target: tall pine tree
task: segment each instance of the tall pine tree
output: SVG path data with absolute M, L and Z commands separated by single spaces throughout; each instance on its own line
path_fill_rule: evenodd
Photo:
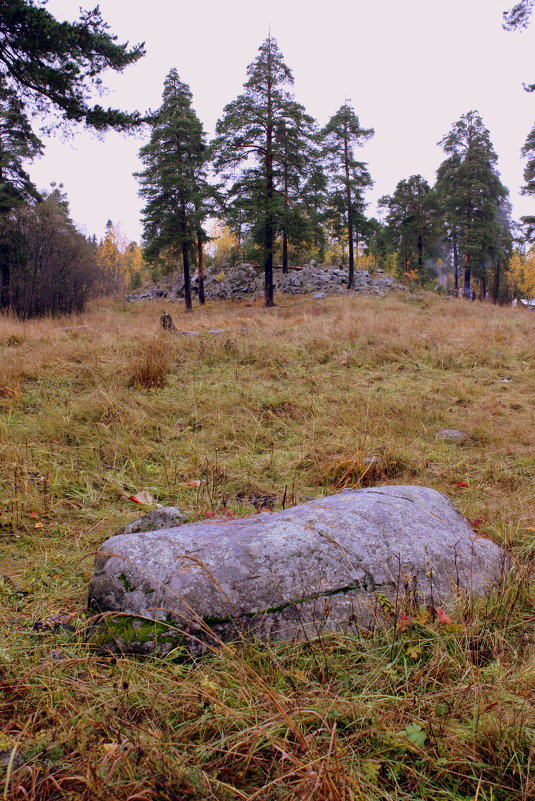
M 404 271 L 416 269 L 423 275 L 425 256 L 429 256 L 438 237 L 438 218 L 434 194 L 426 180 L 420 175 L 414 175 L 397 183 L 395 191 L 391 196 L 383 196 L 378 204 L 387 210 L 386 220 L 392 232 L 392 238 L 402 259 Z
M 474 269 L 481 274 L 487 262 L 497 250 L 496 245 L 502 235 L 502 228 L 500 220 L 500 207 L 509 193 L 500 180 L 496 167 L 497 157 L 490 139 L 490 135 L 477 111 L 470 111 L 459 119 L 440 143 L 448 157 L 438 169 L 436 189 L 452 247 L 458 251 L 464 263 L 464 293 L 468 298 L 471 293 L 471 276 Z
M 217 123 L 217 137 L 214 143 L 215 163 L 230 187 L 234 218 L 238 210 L 250 225 L 255 236 L 261 245 L 263 254 L 265 307 L 273 306 L 273 262 L 275 238 L 278 232 L 288 228 L 291 190 L 295 188 L 295 182 L 303 167 L 299 152 L 303 153 L 311 132 L 311 120 L 287 89 L 294 83 L 292 73 L 285 63 L 275 39 L 270 36 L 260 45 L 258 57 L 247 68 L 248 77 L 241 95 L 225 107 L 223 116 Z
M 150 263 L 181 259 L 183 264 L 185 305 L 188 312 L 192 309 L 190 267 L 192 250 L 204 236 L 202 222 L 206 212 L 206 203 L 211 191 L 205 177 L 206 145 L 202 125 L 191 105 L 192 97 L 189 87 L 180 80 L 176 69 L 172 69 L 165 79 L 162 104 L 153 117 L 150 141 L 140 151 L 140 157 L 145 167 L 137 176 L 141 185 L 140 194 L 146 203 L 143 212 L 144 239 L 146 244 L 144 254 Z
M 343 227 L 347 232 L 347 239 L 349 254 L 348 288 L 354 288 L 354 257 L 355 235 L 360 233 L 365 224 L 364 210 L 365 206 L 363 194 L 365 188 L 371 186 L 372 180 L 366 164 L 356 159 L 355 148 L 362 145 L 375 134 L 373 129 L 363 129 L 352 107 L 346 102 L 333 116 L 322 131 L 323 149 L 327 171 L 330 177 L 330 204 L 337 227 Z

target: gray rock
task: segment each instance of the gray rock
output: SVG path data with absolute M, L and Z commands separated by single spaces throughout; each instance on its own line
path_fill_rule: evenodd
M 479 596 L 501 579 L 507 561 L 504 552 L 490 540 L 475 535 L 468 522 L 445 496 L 428 488 L 409 486 L 386 486 L 344 492 L 297 506 L 278 513 L 263 513 L 247 519 L 201 521 L 141 535 L 127 534 L 110 538 L 99 550 L 89 592 L 91 612 L 118 612 L 145 619 L 132 624 L 125 634 L 125 616 L 117 618 L 122 629 L 97 629 L 96 640 L 103 644 L 144 652 L 169 649 L 176 646 L 179 628 L 185 646 L 194 652 L 203 651 L 217 637 L 228 641 L 240 636 L 290 640 L 313 636 L 325 631 L 350 631 L 353 627 L 393 621 L 382 617 L 381 599 L 389 596 L 396 611 L 403 609 L 409 597 L 419 603 L 444 604 L 459 592 Z
M 324 299 L 328 296 L 327 295 L 325 292 L 321 291 L 320 292 L 316 292 L 313 294 L 313 298 L 316 299 Z
M 117 532 L 116 536 L 138 533 L 150 532 L 162 529 L 168 529 L 176 527 L 184 523 L 187 519 L 187 515 L 177 507 L 162 507 L 151 511 L 151 512 L 131 522 Z
M 457 443 L 461 443 L 466 441 L 470 438 L 469 435 L 464 432 L 458 430 L 452 429 L 444 429 L 437 432 L 437 438 L 447 441 Z

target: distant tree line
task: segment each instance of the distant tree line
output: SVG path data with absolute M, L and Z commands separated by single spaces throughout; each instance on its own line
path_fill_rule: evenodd
M 85 241 L 71 223 L 65 198 L 57 190 L 42 196 L 31 182 L 24 165 L 42 151 L 42 144 L 29 122 L 35 117 L 57 118 L 62 125 L 81 122 L 96 129 L 129 130 L 147 123 L 151 138 L 141 150 L 140 193 L 143 199 L 144 256 L 158 274 L 179 267 L 183 270 L 186 309 L 192 307 L 191 270 L 197 269 L 199 301 L 204 302 L 203 280 L 206 245 L 215 219 L 232 245 L 231 259 L 248 256 L 264 271 L 265 306 L 273 306 L 273 270 L 278 263 L 285 273 L 291 264 L 313 257 L 320 262 L 332 257 L 348 265 L 348 288 L 352 288 L 357 260 L 398 271 L 412 282 L 435 280 L 437 266 L 452 274 L 456 292 L 471 296 L 475 285 L 481 297 L 504 298 L 504 273 L 511 259 L 514 232 L 507 192 L 500 179 L 490 135 L 477 111 L 464 113 L 440 142 L 445 156 L 432 187 L 421 175 L 408 176 L 380 200 L 384 221 L 367 216 L 365 193 L 373 182 L 366 162 L 359 157 L 360 149 L 374 134 L 373 128 L 363 127 L 349 99 L 344 102 L 322 129 L 292 94 L 293 77 L 273 37 L 266 38 L 248 69 L 242 93 L 223 110 L 213 141 L 209 143 L 192 105 L 191 92 L 174 69 L 166 77 L 160 109 L 144 117 L 91 103 L 91 91 L 100 86 L 102 70 L 109 68 L 120 71 L 144 55 L 143 46 L 119 45 L 97 9 L 80 13 L 77 23 L 61 23 L 40 3 L 29 0 L 9 0 L 0 7 L 0 307 L 24 316 L 79 310 L 92 292 L 110 293 L 141 282 L 147 273 L 137 244 L 122 242 L 110 220 L 103 241 Z M 525 218 L 515 287 L 531 262 L 535 218 Z M 526 161 L 524 193 L 535 195 L 535 138 L 532 130 L 522 151 Z M 524 0 L 504 14 L 504 27 L 513 30 L 528 24 L 534 3 Z
M 454 289 L 459 295 L 472 296 L 476 286 L 481 298 L 503 299 L 506 288 L 503 277 L 512 252 L 513 230 L 508 192 L 500 179 L 490 135 L 477 111 L 466 112 L 439 142 L 445 153 L 433 187 L 419 174 L 400 181 L 392 194 L 380 199 L 384 222 L 366 216 L 365 190 L 373 184 L 367 163 L 358 157 L 358 150 L 375 132 L 363 127 L 350 102 L 346 101 L 321 129 L 290 91 L 294 79 L 271 35 L 261 44 L 257 58 L 249 65 L 243 92 L 225 108 L 217 125 L 215 138 L 209 143 L 192 105 L 191 92 L 173 69 L 165 80 L 162 107 L 153 114 L 151 140 L 140 150 L 144 168 L 138 175 L 146 204 L 143 215 L 147 260 L 172 269 L 179 260 L 183 268 L 186 308 L 191 309 L 190 267 L 197 261 L 201 265 L 202 245 L 209 238 L 204 223 L 216 216 L 242 252 L 255 254 L 265 273 L 265 306 L 273 305 L 273 270 L 276 257 L 285 273 L 291 261 L 313 256 L 323 262 L 327 243 L 338 242 L 348 269 L 348 289 L 354 284 L 355 254 L 364 253 L 396 267 L 397 271 L 422 282 L 436 278 L 437 263 L 453 275 Z M 524 150 L 528 158 L 525 193 L 534 193 L 529 177 L 534 167 L 529 148 Z

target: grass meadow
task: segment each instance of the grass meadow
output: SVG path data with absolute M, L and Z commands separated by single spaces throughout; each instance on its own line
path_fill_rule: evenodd
M 161 303 L 98 302 L 82 317 L 24 322 L 0 317 L 0 798 L 15 801 L 170 801 L 216 799 L 224 801 L 529 801 L 535 797 L 535 624 L 533 580 L 535 559 L 535 313 L 447 299 L 426 293 L 384 297 L 280 298 L 278 307 L 267 311 L 257 303 L 211 303 L 187 316 L 180 305 L 167 304 L 177 327 L 198 334 L 171 334 L 159 330 Z M 199 660 L 118 656 L 96 652 L 85 642 L 87 588 L 96 549 L 105 539 L 145 510 L 128 499 L 143 489 L 163 505 L 177 505 L 197 520 L 209 513 L 254 514 L 254 498 L 270 496 L 275 509 L 349 487 L 418 483 L 446 493 L 481 533 L 510 549 L 515 566 L 503 592 L 472 604 L 461 598 L 447 610 L 453 622 L 443 626 L 422 613 L 413 627 L 401 630 L 396 625 L 352 636 L 328 635 L 307 644 L 230 644 Z M 438 429 L 459 428 L 470 436 L 461 446 L 436 439 Z

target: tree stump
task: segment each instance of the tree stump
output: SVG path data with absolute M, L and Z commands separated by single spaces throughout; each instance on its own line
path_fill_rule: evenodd
M 164 330 L 172 332 L 177 334 L 177 329 L 174 324 L 171 315 L 167 312 L 164 311 L 160 318 L 160 322 L 161 326 Z

